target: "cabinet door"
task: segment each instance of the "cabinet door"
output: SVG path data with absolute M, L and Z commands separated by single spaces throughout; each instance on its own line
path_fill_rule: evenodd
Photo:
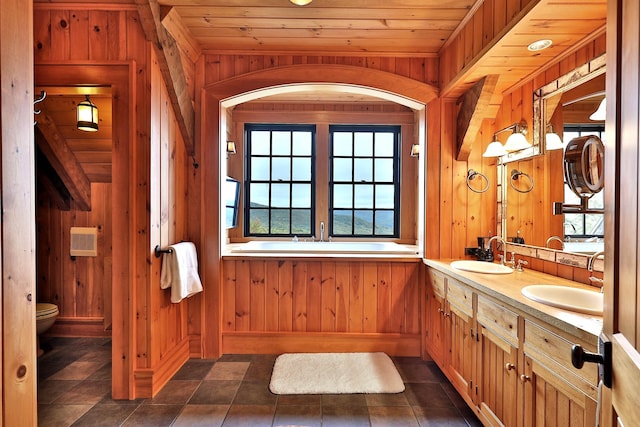
M 525 357 L 525 372 L 521 377 L 524 387 L 525 398 L 524 417 L 524 427 L 540 426 L 551 427 L 561 427 L 565 426 L 578 427 L 590 427 L 595 425 L 596 415 L 596 401 L 584 392 L 590 388 L 579 379 L 567 380 L 568 373 L 551 370 L 544 365 L 529 357 Z
M 475 340 L 473 318 L 469 316 L 456 306 L 449 303 L 446 316 L 449 320 L 448 329 L 448 336 L 450 339 L 450 350 L 448 355 L 446 369 L 449 373 L 451 381 L 454 386 L 467 402 L 474 402 L 473 382 L 475 373 Z
M 446 369 L 449 373 L 452 384 L 465 399 L 471 404 L 475 403 L 474 396 L 474 377 L 476 372 L 475 335 L 474 331 L 475 325 L 473 301 L 473 292 L 469 287 L 451 278 L 448 278 L 446 291 L 447 311 L 444 316 L 449 320 L 447 324 L 447 337 L 449 341 L 449 351 L 446 362 Z
M 428 353 L 431 357 L 440 367 L 444 367 L 445 331 L 445 281 L 444 277 L 429 269 L 427 288 L 427 337 L 426 341 Z
M 518 377 L 518 349 L 486 328 L 480 327 L 478 355 L 479 364 L 478 381 L 476 388 L 478 406 L 479 410 L 478 414 L 484 425 L 491 426 L 505 426 L 509 427 L 517 425 L 517 416 L 519 384 Z

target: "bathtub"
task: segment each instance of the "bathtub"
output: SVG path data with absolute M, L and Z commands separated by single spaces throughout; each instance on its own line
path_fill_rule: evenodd
M 411 255 L 415 257 L 418 254 L 416 246 L 403 245 L 392 242 L 298 242 L 276 241 L 252 241 L 234 246 L 229 250 L 233 253 L 262 253 L 315 254 L 319 255 L 348 254 Z

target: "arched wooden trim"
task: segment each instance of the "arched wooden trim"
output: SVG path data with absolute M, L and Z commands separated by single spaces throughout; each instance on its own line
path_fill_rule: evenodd
M 228 101 L 228 106 L 234 105 L 264 96 L 263 90 L 278 88 L 283 93 L 293 91 L 297 88 L 316 83 L 340 87 L 347 92 L 356 92 L 362 90 L 373 91 L 378 97 L 396 102 L 414 108 L 413 102 L 424 105 L 438 97 L 438 89 L 430 85 L 417 80 L 384 71 L 354 66 L 331 64 L 300 64 L 266 69 L 240 75 L 214 83 L 204 88 L 207 94 L 217 99 Z

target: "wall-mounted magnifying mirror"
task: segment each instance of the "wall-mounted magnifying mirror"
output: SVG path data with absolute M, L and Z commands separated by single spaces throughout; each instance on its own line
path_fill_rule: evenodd
M 533 133 L 534 145 L 540 146 L 544 155 L 516 162 L 505 167 L 503 178 L 505 203 L 502 210 L 503 231 L 509 240 L 520 229 L 528 245 L 579 253 L 592 253 L 602 250 L 604 245 L 604 194 L 603 188 L 604 133 L 605 120 L 603 116 L 595 115 L 605 97 L 605 56 L 603 55 L 577 68 L 535 91 Z M 512 191 L 507 181 L 513 169 L 526 172 L 535 179 L 536 186 L 528 194 Z M 549 241 L 554 235 L 560 238 Z

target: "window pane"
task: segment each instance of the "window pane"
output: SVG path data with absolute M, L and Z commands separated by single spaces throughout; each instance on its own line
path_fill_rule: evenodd
M 355 208 L 369 208 L 369 209 L 373 208 L 373 185 L 359 185 L 355 187 Z
M 585 217 L 586 226 L 586 230 L 585 234 L 590 235 L 604 235 L 604 219 L 602 214 L 586 214 Z
M 335 184 L 333 188 L 333 194 L 334 198 L 333 203 L 334 208 L 352 208 L 352 199 L 353 195 L 352 190 L 352 185 Z
M 376 225 L 375 228 L 375 235 L 393 235 L 394 231 L 394 210 L 386 210 L 384 211 L 376 211 L 375 218 Z
M 270 131 L 251 131 L 251 155 L 270 155 Z
M 393 159 L 375 159 L 375 182 L 393 182 Z
M 312 152 L 312 136 L 311 132 L 293 132 L 293 143 L 292 154 L 295 156 L 311 156 Z
M 361 210 L 359 211 L 354 211 L 355 225 L 354 234 L 359 235 L 373 235 L 373 211 L 367 210 Z
M 311 181 L 311 158 L 292 158 L 293 166 L 293 174 L 292 181 Z
M 376 185 L 375 204 L 375 209 L 393 209 L 395 205 L 394 194 L 394 185 Z
M 373 133 L 369 132 L 354 132 L 354 156 L 364 156 L 369 157 L 373 156 Z
M 376 133 L 375 138 L 375 157 L 394 157 L 394 133 Z
M 292 227 L 291 234 L 311 234 L 311 210 L 296 210 L 298 209 L 292 211 Z
M 352 137 L 350 132 L 333 132 L 333 156 L 352 156 Z
M 270 234 L 290 234 L 290 218 L 289 220 L 290 211 L 287 209 L 271 209 L 271 227 Z
M 291 154 L 291 132 L 287 131 L 274 131 L 272 135 L 273 139 L 273 144 L 272 155 L 287 155 L 287 156 Z
M 252 183 L 250 186 L 250 207 L 265 207 L 269 206 L 269 184 L 261 184 Z
M 269 234 L 268 226 L 269 222 L 268 217 L 268 210 L 264 209 L 250 209 L 250 216 L 251 220 L 250 222 L 249 229 L 252 234 Z
M 282 158 L 274 157 L 276 158 L 272 158 L 272 181 L 290 181 L 290 157 Z
M 251 159 L 251 181 L 269 181 L 270 176 L 269 158 L 263 157 L 257 157 Z
M 290 188 L 289 184 L 272 184 L 271 189 L 271 207 L 286 208 L 290 207 Z
M 333 181 L 347 181 L 351 182 L 352 178 L 352 162 L 351 158 L 334 158 L 333 163 Z
M 353 234 L 352 211 L 343 211 L 338 210 L 334 211 L 332 228 L 333 234 L 338 235 L 349 235 Z
M 584 235 L 585 233 L 583 222 L 583 215 L 581 214 L 565 214 L 565 222 L 571 223 L 575 228 L 576 229 L 575 233 L 571 227 L 572 234 L 580 235 Z
M 367 159 L 354 159 L 354 182 L 369 182 L 373 181 L 373 162 L 371 158 Z
M 292 184 L 292 207 L 297 208 L 311 208 L 311 184 Z

